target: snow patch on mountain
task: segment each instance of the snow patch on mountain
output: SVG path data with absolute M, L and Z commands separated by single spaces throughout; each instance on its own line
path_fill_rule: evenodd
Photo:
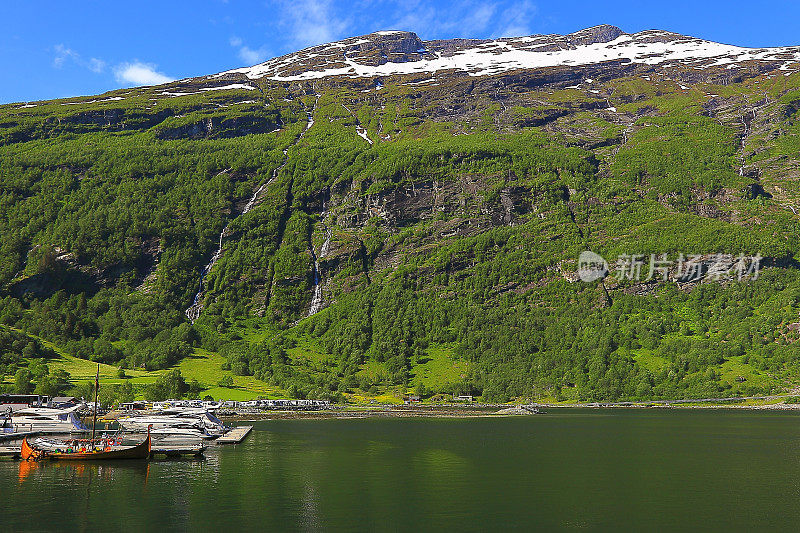
M 252 79 L 265 77 L 278 81 L 300 81 L 336 76 L 359 78 L 449 71 L 464 72 L 471 76 L 484 76 L 522 69 L 585 65 L 613 61 L 620 61 L 651 65 L 680 65 L 697 68 L 726 66 L 732 68 L 747 61 L 776 62 L 775 69 L 796 70 L 800 61 L 800 47 L 764 48 L 747 48 L 717 43 L 658 30 L 627 34 L 612 26 L 601 26 L 566 35 L 540 35 L 482 41 L 461 39 L 423 43 L 415 34 L 406 32 L 380 32 L 316 47 L 273 59 L 255 66 L 230 70 L 218 75 L 241 73 Z
M 229 85 L 213 87 L 204 87 L 199 90 L 204 91 L 227 90 L 239 89 L 250 90 L 256 90 L 256 88 L 250 85 L 244 84 L 231 84 Z

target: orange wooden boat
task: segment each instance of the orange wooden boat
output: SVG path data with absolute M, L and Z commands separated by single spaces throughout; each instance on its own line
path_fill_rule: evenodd
M 27 437 L 23 439 L 21 450 L 21 458 L 25 461 L 36 461 L 45 459 L 79 461 L 134 459 L 149 459 L 151 451 L 150 427 L 148 427 L 147 438 L 140 444 L 128 447 L 112 447 L 107 439 L 103 447 L 97 447 L 95 437 L 97 422 L 99 382 L 99 373 L 100 367 L 98 363 L 95 386 L 95 398 L 91 439 L 87 441 L 80 441 L 59 445 L 54 449 L 37 449 L 28 444 Z
M 147 438 L 140 444 L 128 447 L 112 447 L 107 439 L 105 446 L 97 447 L 95 437 L 97 422 L 100 365 L 98 363 L 95 386 L 95 399 L 93 416 L 92 437 L 86 445 L 82 442 L 71 443 L 64 443 L 63 447 L 59 445 L 56 449 L 43 450 L 32 447 L 27 441 L 27 437 L 23 439 L 21 450 L 21 458 L 25 461 L 36 461 L 44 459 L 79 461 L 134 459 L 148 459 L 151 451 L 150 427 L 148 427 Z
M 46 459 L 57 460 L 76 460 L 80 461 L 89 460 L 149 459 L 151 450 L 151 439 L 148 431 L 147 438 L 140 444 L 133 446 L 121 448 L 116 448 L 107 446 L 104 448 L 79 450 L 75 451 L 65 447 L 65 451 L 56 451 L 40 450 L 33 447 L 28 443 L 27 438 L 23 439 L 21 450 L 21 458 L 26 461 Z

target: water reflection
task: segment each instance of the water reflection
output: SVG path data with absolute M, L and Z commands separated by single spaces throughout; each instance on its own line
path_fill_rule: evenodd
M 139 477 L 145 486 L 149 475 L 150 463 L 146 461 L 105 461 L 101 462 L 77 461 L 18 461 L 18 483 L 21 484 L 25 482 L 33 475 L 49 483 L 67 483 L 73 486 L 80 486 L 84 482 L 90 483 L 92 479 L 99 479 L 106 482 L 112 482 L 121 476 L 126 476 L 131 473 Z

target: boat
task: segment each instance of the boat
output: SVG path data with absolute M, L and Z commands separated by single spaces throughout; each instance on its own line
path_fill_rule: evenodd
M 224 434 L 228 429 L 221 420 L 212 413 L 202 409 L 189 409 L 185 410 L 166 410 L 150 415 L 135 415 L 118 418 L 119 426 L 127 431 L 136 432 L 145 432 L 149 426 L 155 431 L 169 434 L 171 430 L 173 434 L 181 432 L 176 430 L 194 430 L 198 433 L 212 438 Z
M 40 441 L 40 446 L 34 447 L 30 445 L 26 436 L 23 440 L 21 448 L 21 458 L 25 461 L 37 461 L 42 459 L 87 461 L 100 460 L 138 459 L 148 459 L 151 452 L 151 443 L 150 428 L 148 427 L 147 437 L 142 443 L 132 446 L 123 446 L 115 445 L 111 439 L 95 439 L 97 423 L 97 413 L 99 385 L 99 363 L 98 365 L 95 386 L 95 403 L 91 439 L 86 440 L 82 439 L 63 441 Z M 74 416 L 74 411 L 67 413 Z
M 10 415 L 0 415 L 0 434 L 7 433 L 7 434 L 14 433 L 14 428 L 12 419 Z
M 78 417 L 76 411 L 82 406 L 77 406 L 67 409 L 28 408 L 17 411 L 11 414 L 11 426 L 18 431 L 24 431 L 46 433 L 62 433 L 85 432 L 90 430 Z
M 208 433 L 202 428 L 198 428 L 192 425 L 183 426 L 175 426 L 153 429 L 150 432 L 153 437 L 159 437 L 159 436 L 167 438 L 171 437 L 186 438 L 196 438 L 206 440 L 210 440 L 218 438 L 221 434 Z
M 101 446 L 97 448 L 97 441 L 89 440 L 77 440 L 60 443 L 49 441 L 41 446 L 34 447 L 28 442 L 27 437 L 23 439 L 21 450 L 21 458 L 25 461 L 49 459 L 54 460 L 108 460 L 131 459 L 148 459 L 151 451 L 151 438 L 148 432 L 147 438 L 141 443 L 133 446 L 120 446 L 109 443 L 106 439 L 101 440 Z
M 26 407 L 11 413 L 14 414 L 36 415 L 41 416 L 60 416 L 75 412 L 83 408 L 85 404 L 79 404 L 67 408 L 63 408 L 33 407 Z

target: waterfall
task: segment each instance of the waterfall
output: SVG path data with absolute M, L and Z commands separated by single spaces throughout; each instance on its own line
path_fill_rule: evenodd
M 284 159 L 281 165 L 276 168 L 267 182 L 258 187 L 245 206 L 242 212 L 223 228 L 219 236 L 217 249 L 206 266 L 202 269 L 199 284 L 198 290 L 193 299 L 192 305 L 186 309 L 185 313 L 190 322 L 194 323 L 198 319 L 203 308 L 203 297 L 205 277 L 221 256 L 223 252 L 223 239 L 231 223 L 237 218 L 249 212 L 255 205 L 262 192 L 277 178 L 278 174 L 288 163 L 288 155 L 289 146 L 283 150 Z M 306 127 L 303 131 L 293 142 L 292 146 L 298 143 L 305 133 L 310 129 L 314 122 L 313 113 L 320 95 L 317 95 L 314 105 L 311 110 L 307 112 L 308 121 Z
M 212 256 L 208 264 L 201 270 L 200 280 L 198 290 L 194 297 L 192 305 L 186 309 L 185 313 L 187 317 L 192 323 L 198 319 L 203 307 L 201 300 L 203 295 L 204 280 L 207 274 L 219 259 L 223 252 L 223 240 L 230 223 L 224 227 L 219 236 L 217 249 Z M 271 178 L 267 183 L 261 185 L 254 193 L 251 197 L 239 217 L 249 212 L 255 204 L 259 196 L 262 192 L 272 180 Z M 272 174 L 274 179 L 275 173 Z
M 307 316 L 312 316 L 321 310 L 324 306 L 324 301 L 322 295 L 322 282 L 319 264 L 319 259 L 323 259 L 329 250 L 332 232 L 329 227 L 326 232 L 326 238 L 320 250 L 319 258 L 314 252 L 313 245 L 310 249 L 313 261 L 313 270 L 314 292 L 312 298 L 310 307 Z

